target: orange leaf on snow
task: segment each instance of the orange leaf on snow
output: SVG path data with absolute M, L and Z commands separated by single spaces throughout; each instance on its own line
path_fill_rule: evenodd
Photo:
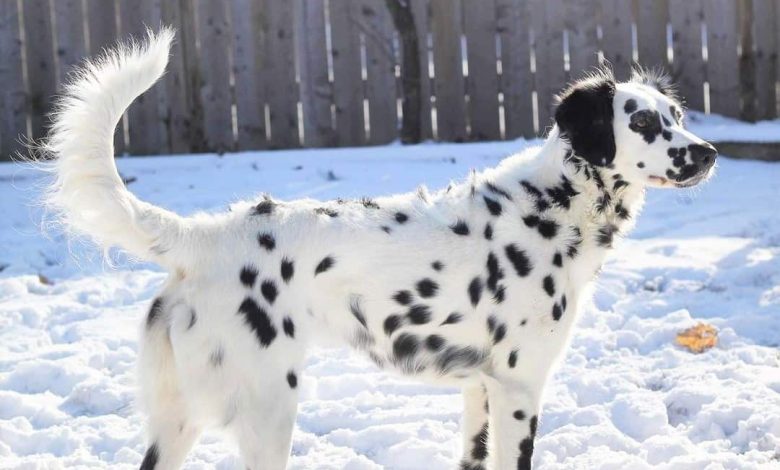
M 695 326 L 687 329 L 677 334 L 676 340 L 677 344 L 686 348 L 692 352 L 696 353 L 700 353 L 717 345 L 717 330 L 711 325 L 700 323 Z

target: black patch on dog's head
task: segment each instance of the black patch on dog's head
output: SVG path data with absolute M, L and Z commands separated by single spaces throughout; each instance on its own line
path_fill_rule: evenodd
M 614 159 L 616 151 L 613 124 L 613 100 L 616 89 L 615 79 L 608 70 L 600 70 L 591 76 L 576 82 L 569 87 L 558 97 L 559 102 L 555 115 L 555 120 L 560 132 L 561 137 L 570 143 L 575 154 L 594 165 L 605 166 L 610 164 Z

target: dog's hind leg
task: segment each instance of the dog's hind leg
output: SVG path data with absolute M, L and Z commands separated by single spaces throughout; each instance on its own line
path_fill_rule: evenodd
M 483 384 L 469 386 L 463 389 L 464 410 L 462 420 L 463 454 L 460 465 L 461 470 L 484 470 L 488 452 L 488 411 L 489 407 L 487 393 Z
M 520 470 L 530 470 L 537 425 L 537 418 L 541 388 L 530 387 L 513 381 L 499 381 L 489 378 L 486 382 L 490 407 L 491 441 L 494 445 L 491 450 L 494 468 L 498 469 L 513 468 Z
M 154 322 L 148 320 L 140 353 L 141 400 L 148 417 L 147 427 L 149 444 L 141 465 L 141 470 L 166 470 L 179 468 L 193 444 L 200 434 L 201 428 L 190 420 L 177 378 L 177 373 L 167 325 L 158 317 Z

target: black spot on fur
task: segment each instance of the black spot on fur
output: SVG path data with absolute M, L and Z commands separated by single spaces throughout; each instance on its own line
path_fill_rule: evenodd
M 442 270 L 444 266 L 442 262 L 440 261 L 434 261 L 431 265 L 432 268 L 436 271 L 440 271 Z
M 524 180 L 520 182 L 521 185 L 525 190 L 527 192 L 532 196 L 536 198 L 540 198 L 544 196 L 543 195 L 541 191 L 532 184 L 529 182 L 525 180 Z
M 671 132 L 667 130 L 663 130 L 662 133 L 662 137 L 667 141 L 671 141 L 672 139 L 672 134 Z
M 498 322 L 495 316 L 492 315 L 488 317 L 486 322 L 487 324 L 488 331 L 492 334 L 495 330 Z
M 380 227 L 382 231 L 383 231 L 388 234 L 390 234 L 392 233 L 392 229 L 388 226 L 384 225 Z
M 188 324 L 187 329 L 188 330 L 192 329 L 195 325 L 197 321 L 197 315 L 195 310 L 191 308 L 190 311 L 190 319 Z
M 637 163 L 637 167 L 640 168 L 640 169 L 645 167 L 645 166 L 644 162 L 641 161 Z
M 526 414 L 521 410 L 517 410 L 513 413 L 513 417 L 516 419 L 521 421 L 525 419 L 526 418 Z
M 563 263 L 563 261 L 562 256 L 560 252 L 556 252 L 553 258 L 553 259 L 552 263 L 557 267 L 562 267 Z
M 627 220 L 631 218 L 629 211 L 622 205 L 622 201 L 620 201 L 615 207 L 615 212 L 618 217 L 623 220 Z
M 475 460 L 485 460 L 488 455 L 487 443 L 488 437 L 488 423 L 485 423 L 478 434 L 474 436 L 472 440 L 473 446 L 471 452 L 471 457 Z
M 157 444 L 153 443 L 147 450 L 144 457 L 139 470 L 156 470 L 156 466 L 159 459 L 159 453 Z
M 453 225 L 449 228 L 456 234 L 461 236 L 465 236 L 469 235 L 470 231 L 468 225 L 463 220 L 459 220 Z
M 426 278 L 418 282 L 416 286 L 417 291 L 421 298 L 429 298 L 435 296 L 437 292 L 439 287 L 437 283 L 430 279 Z
M 580 229 L 577 227 L 571 227 L 573 235 L 572 239 L 569 242 L 567 249 L 567 256 L 572 259 L 576 257 L 578 253 L 578 249 L 582 241 L 582 237 Z
M 446 318 L 444 322 L 442 322 L 442 325 L 454 324 L 459 323 L 462 319 L 463 318 L 461 314 L 456 312 L 453 312 Z
M 427 337 L 425 341 L 425 345 L 427 349 L 433 352 L 437 352 L 444 346 L 445 342 L 444 338 L 438 335 L 433 334 Z
M 402 305 L 409 305 L 412 300 L 412 293 L 407 290 L 397 291 L 393 296 L 393 299 L 398 303 Z
M 389 315 L 385 320 L 383 326 L 384 331 L 386 335 L 390 336 L 401 326 L 402 322 L 401 318 L 397 315 Z
M 553 277 L 551 275 L 547 275 L 543 280 L 543 287 L 546 293 L 551 297 L 553 297 L 555 293 L 555 286 Z
M 486 264 L 488 272 L 487 285 L 488 289 L 495 294 L 498 288 L 498 282 L 504 278 L 504 272 L 500 267 L 498 259 L 493 252 L 489 252 Z
M 447 374 L 456 369 L 470 369 L 475 367 L 484 362 L 486 358 L 486 354 L 472 347 L 448 346 L 442 351 L 436 359 L 436 366 L 442 374 Z
M 645 109 L 632 114 L 630 118 L 629 128 L 635 132 L 641 134 L 646 143 L 650 144 L 654 142 L 657 136 L 662 133 L 662 129 L 659 112 Z
M 505 198 L 510 201 L 512 200 L 512 195 L 506 190 L 497 186 L 490 182 L 486 182 L 485 186 L 487 190 L 494 194 L 498 194 L 500 196 Z
M 492 240 L 493 236 L 493 229 L 490 223 L 487 223 L 485 227 L 484 232 L 484 236 L 486 240 Z
M 667 127 L 671 126 L 673 124 L 665 117 L 667 116 L 661 115 L 662 120 L 663 124 Z
M 287 317 L 286 316 L 283 320 L 283 328 L 285 335 L 291 338 L 294 338 L 295 330 L 294 322 L 293 322 L 291 318 Z
M 329 270 L 335 263 L 334 259 L 329 256 L 322 259 L 318 264 L 315 269 L 315 275 L 323 273 Z
M 518 470 L 531 470 L 531 464 L 534 447 L 534 441 L 537 430 L 537 416 L 532 416 L 529 422 L 530 434 L 519 443 L 520 456 L 518 458 L 517 466 Z
M 277 332 L 268 315 L 252 298 L 248 297 L 242 302 L 239 308 L 239 313 L 243 314 L 246 322 L 254 332 L 262 347 L 267 347 L 272 343 L 276 336 Z
M 257 269 L 252 266 L 247 265 L 242 268 L 240 274 L 240 280 L 243 285 L 248 288 L 253 288 L 257 277 L 258 273 Z
M 497 326 L 496 326 L 495 330 L 493 334 L 493 344 L 497 344 L 498 343 L 505 337 L 507 328 L 505 324 L 501 324 Z
M 269 215 L 275 210 L 276 203 L 270 199 L 266 199 L 256 205 L 253 211 L 253 215 Z
M 375 209 L 380 209 L 380 206 L 374 201 L 370 198 L 366 197 L 360 199 L 360 201 L 362 205 L 366 208 Z
M 281 263 L 280 272 L 282 278 L 285 283 L 289 283 L 292 278 L 294 274 L 294 265 L 293 261 L 286 258 L 283 258 Z
M 401 333 L 396 339 L 393 344 L 393 350 L 394 356 L 398 359 L 404 359 L 414 355 L 417 353 L 419 346 L 419 342 L 416 336 L 406 333 Z
M 632 99 L 629 99 L 625 102 L 624 107 L 624 112 L 628 114 L 633 113 L 637 108 L 637 104 L 636 100 Z
M 419 325 L 425 324 L 429 322 L 431 318 L 431 314 L 430 310 L 427 306 L 423 305 L 414 305 L 408 310 L 407 317 L 412 324 Z
M 493 297 L 493 301 L 496 303 L 501 303 L 505 300 L 506 290 L 505 286 L 502 285 L 498 287 L 494 293 Z
M 561 307 L 558 303 L 553 304 L 552 312 L 552 316 L 555 321 L 559 321 L 562 316 L 563 313 Z
M 475 277 L 469 284 L 468 288 L 468 292 L 469 296 L 472 306 L 476 307 L 480 300 L 483 288 L 483 285 L 480 277 Z
M 367 328 L 367 324 L 366 319 L 361 307 L 360 302 L 360 296 L 352 296 L 350 300 L 350 311 L 359 323 L 365 328 Z
M 508 358 L 508 367 L 513 369 L 516 365 L 517 361 L 517 354 L 518 354 L 516 350 L 512 350 L 509 355 Z
M 573 187 L 567 176 L 561 175 L 561 180 L 559 184 L 550 188 L 547 188 L 545 192 L 551 199 L 553 204 L 562 208 L 569 209 L 571 204 L 571 199 L 578 195 L 578 192 Z
M 258 235 L 258 243 L 269 252 L 273 250 L 276 246 L 275 239 L 270 233 L 262 233 Z
M 151 328 L 158 318 L 162 317 L 163 311 L 163 302 L 162 298 L 157 297 L 159 298 L 155 298 L 151 306 L 147 315 L 146 322 L 147 328 Z
M 277 297 L 278 293 L 276 286 L 274 282 L 270 280 L 265 280 L 261 285 L 261 292 L 263 296 L 268 302 L 268 303 L 272 305 Z
M 397 223 L 402 224 L 406 223 L 408 221 L 408 217 L 405 213 L 401 212 L 396 212 L 394 216 L 395 219 Z
M 224 360 L 224 350 L 220 345 L 210 354 L 209 360 L 210 364 L 214 367 L 220 367 Z
M 289 385 L 291 389 L 295 389 L 297 387 L 297 383 L 298 383 L 296 374 L 292 371 L 288 371 L 286 378 Z
M 459 470 L 486 470 L 484 466 L 480 463 L 474 462 L 461 461 L 459 465 Z
M 556 236 L 558 229 L 558 225 L 555 221 L 547 219 L 541 219 L 535 215 L 530 215 L 522 218 L 525 225 L 531 228 L 536 227 L 540 235 L 547 239 L 553 238 Z
M 531 272 L 532 268 L 531 262 L 525 252 L 525 251 L 519 249 L 513 244 L 505 246 L 505 254 L 514 268 L 518 276 L 523 277 L 527 276 Z
M 613 242 L 614 236 L 618 231 L 618 227 L 613 224 L 607 224 L 600 228 L 597 235 L 597 241 L 599 245 L 606 247 L 611 247 Z
M 502 207 L 500 203 L 495 200 L 490 198 L 486 196 L 482 196 L 484 200 L 489 212 L 494 216 L 499 216 L 502 212 Z
M 629 186 L 629 184 L 627 181 L 623 180 L 618 180 L 614 182 L 613 186 L 613 190 L 616 191 L 621 188 Z
M 562 310 L 565 311 L 567 307 L 567 299 L 565 295 L 563 295 L 561 299 L 561 302 Z
M 324 208 L 317 208 L 314 210 L 316 214 L 322 215 L 326 215 L 332 218 L 338 217 L 339 213 L 335 210 L 330 208 L 326 208 L 322 207 Z

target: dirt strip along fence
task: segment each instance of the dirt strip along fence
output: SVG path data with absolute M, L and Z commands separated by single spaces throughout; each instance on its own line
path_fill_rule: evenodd
M 571 80 L 605 60 L 610 62 L 618 78 L 627 78 L 633 63 L 665 69 L 674 77 L 690 108 L 748 120 L 772 119 L 778 115 L 778 53 L 780 38 L 780 0 L 0 0 L 0 161 L 45 135 L 54 96 L 73 66 L 122 38 L 143 36 L 146 26 L 173 25 L 178 32 L 167 75 L 128 109 L 115 135 L 115 154 L 145 155 L 310 147 L 359 146 L 432 139 L 457 142 L 540 136 L 552 123 L 553 97 Z M 401 135 L 402 123 L 410 117 L 414 133 Z

